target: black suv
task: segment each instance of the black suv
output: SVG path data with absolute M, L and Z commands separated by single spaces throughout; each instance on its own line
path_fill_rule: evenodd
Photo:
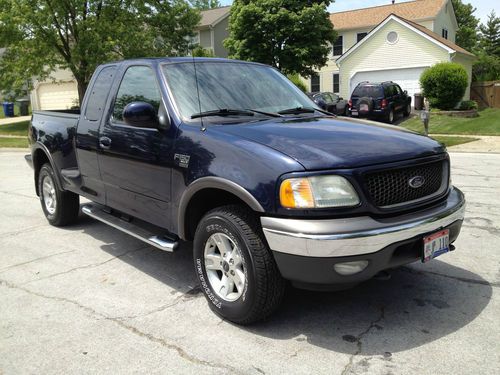
M 378 83 L 363 82 L 359 83 L 354 90 L 349 101 L 350 112 L 351 116 L 368 118 L 377 120 L 381 119 L 386 122 L 393 123 L 396 115 L 401 113 L 406 117 L 410 115 L 411 111 L 411 97 L 407 95 L 407 90 L 403 91 L 399 85 L 391 81 Z

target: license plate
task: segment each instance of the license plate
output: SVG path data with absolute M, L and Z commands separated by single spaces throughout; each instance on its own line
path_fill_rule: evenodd
M 427 262 L 449 251 L 449 229 L 445 229 L 427 236 L 423 238 L 424 246 L 422 260 L 423 263 Z
M 358 116 L 358 111 L 354 111 L 354 110 L 351 112 L 353 116 Z
M 361 104 L 360 107 L 360 111 L 368 111 L 369 109 L 368 105 L 366 104 Z

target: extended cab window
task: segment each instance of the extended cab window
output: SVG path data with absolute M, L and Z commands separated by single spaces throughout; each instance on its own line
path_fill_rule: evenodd
M 123 118 L 122 114 L 124 109 L 129 103 L 136 102 L 144 102 L 149 103 L 157 110 L 159 110 L 161 100 L 161 96 L 153 70 L 151 68 L 144 66 L 133 66 L 128 68 L 121 82 L 116 98 L 112 114 L 114 122 L 122 122 Z
M 110 66 L 102 69 L 99 73 L 92 87 L 87 104 L 85 114 L 86 119 L 90 121 L 97 121 L 101 119 L 102 114 L 114 76 L 116 70 L 116 66 Z

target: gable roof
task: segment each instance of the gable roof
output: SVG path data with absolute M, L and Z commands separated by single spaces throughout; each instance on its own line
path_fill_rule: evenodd
M 379 6 L 334 13 L 330 14 L 330 19 L 336 30 L 363 28 L 371 27 L 380 23 L 391 14 L 396 14 L 406 19 L 414 21 L 420 21 L 435 18 L 440 11 L 446 4 L 448 0 L 416 0 L 412 1 Z
M 357 43 L 336 60 L 338 63 L 357 49 L 361 45 L 371 38 L 379 29 L 391 20 L 394 20 L 426 38 L 432 42 L 445 49 L 450 53 L 457 52 L 464 54 L 470 57 L 474 57 L 476 56 L 460 47 L 454 43 L 442 37 L 423 26 L 394 14 L 390 14 L 387 18 L 377 25 L 374 29 L 369 32 L 367 36 Z
M 200 12 L 201 14 L 201 20 L 197 27 L 213 27 L 222 20 L 229 16 L 231 6 L 225 6 L 223 7 L 216 8 L 205 10 Z

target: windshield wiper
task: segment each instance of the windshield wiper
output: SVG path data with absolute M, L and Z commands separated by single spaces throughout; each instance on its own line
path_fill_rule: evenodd
M 310 113 L 319 112 L 328 115 L 334 115 L 331 113 L 317 108 L 307 107 L 294 107 L 296 108 L 291 108 L 280 111 L 277 113 L 282 115 L 289 114 L 293 114 Z
M 263 111 L 253 109 L 249 109 L 247 110 L 256 113 L 265 115 L 271 117 L 284 117 L 281 114 L 277 113 L 275 113 Z
M 232 109 L 222 108 L 222 109 L 206 111 L 198 113 L 191 115 L 191 119 L 210 116 L 226 116 L 237 115 L 250 116 L 254 116 L 254 115 L 253 111 L 248 110 Z

